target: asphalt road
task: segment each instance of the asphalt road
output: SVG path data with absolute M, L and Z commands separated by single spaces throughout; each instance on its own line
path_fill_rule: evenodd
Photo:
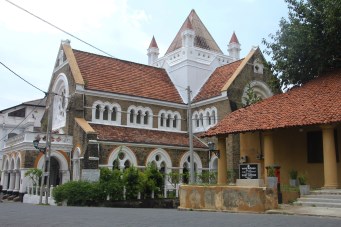
M 206 212 L 184 211 L 179 211 L 175 209 L 141 209 L 119 208 L 104 208 L 82 207 L 67 207 L 47 206 L 16 203 L 0 203 L 0 226 L 33 226 L 31 227 L 54 226 L 72 227 L 79 226 L 125 226 L 123 227 L 137 226 L 141 227 L 146 226 L 193 226 L 197 227 L 204 226 L 214 227 L 219 226 L 261 226 L 265 227 L 276 226 L 288 226 L 292 227 L 297 226 L 303 227 L 324 226 L 322 227 L 334 226 L 341 226 L 341 218 L 329 218 L 305 216 L 270 214 L 229 213 L 223 212 Z

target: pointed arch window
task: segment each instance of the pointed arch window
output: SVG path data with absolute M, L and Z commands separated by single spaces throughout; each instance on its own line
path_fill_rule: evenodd
M 142 115 L 142 111 L 140 109 L 137 113 L 137 117 L 136 122 L 137 124 L 141 124 Z
M 134 109 L 131 109 L 130 112 L 130 123 L 134 123 L 134 117 L 135 113 Z
M 166 122 L 166 127 L 170 127 L 171 116 L 170 113 L 167 117 Z
M 175 115 L 173 121 L 173 128 L 177 128 L 177 117 L 178 119 L 177 115 Z
M 211 117 L 208 111 L 206 114 L 207 122 L 208 120 L 208 125 L 211 125 Z
M 203 114 L 201 112 L 200 117 L 200 126 L 203 126 L 204 125 L 203 118 Z
M 147 125 L 148 125 L 149 113 L 150 112 L 146 111 L 144 117 L 144 124 Z
M 165 114 L 163 113 L 162 112 L 160 119 L 160 126 L 163 127 L 164 125 Z
M 103 120 L 108 120 L 109 112 L 109 107 L 107 106 L 105 106 L 103 113 Z
M 111 119 L 112 121 L 116 121 L 117 119 L 117 108 L 115 107 L 113 107 L 111 115 Z
M 95 119 L 100 119 L 100 105 L 97 105 L 96 108 L 95 115 Z
M 216 124 L 216 113 L 213 109 L 212 113 L 211 117 L 212 115 L 212 124 Z

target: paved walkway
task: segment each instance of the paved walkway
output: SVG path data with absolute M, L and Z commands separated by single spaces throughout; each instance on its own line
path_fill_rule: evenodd
M 273 210 L 269 210 L 265 213 L 272 214 L 277 214 L 298 215 L 318 216 L 322 217 L 332 217 L 341 218 L 341 208 L 337 208 L 317 207 L 312 207 L 300 206 L 288 205 L 284 204 L 286 205 L 281 205 L 280 204 L 279 209 Z

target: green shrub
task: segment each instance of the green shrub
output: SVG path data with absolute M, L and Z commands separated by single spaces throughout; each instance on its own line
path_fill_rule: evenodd
M 307 178 L 306 174 L 302 174 L 298 175 L 298 180 L 300 185 L 306 185 L 307 183 Z
M 141 191 L 141 183 L 142 179 L 141 178 L 141 174 L 139 174 L 139 172 L 137 168 L 132 166 L 126 169 L 125 170 L 123 174 L 123 180 L 126 190 L 126 199 L 136 199 L 139 191 Z
M 202 173 L 200 174 L 196 174 L 197 177 L 201 183 L 206 184 L 216 184 L 217 180 L 217 173 L 212 171 L 202 171 Z
M 148 164 L 143 174 L 140 174 L 141 178 L 142 187 L 141 188 L 146 197 L 150 197 L 150 196 L 153 190 L 155 194 L 157 198 L 160 194 L 164 185 L 164 175 L 158 170 L 156 166 L 152 164 Z
M 292 170 L 289 172 L 290 178 L 291 179 L 292 179 L 296 180 L 298 176 L 298 174 L 297 170 Z
M 91 183 L 86 181 L 71 181 L 57 187 L 53 190 L 52 194 L 57 204 L 67 200 L 67 205 L 72 206 L 83 206 L 88 205 L 91 203 L 96 203 L 104 199 L 105 199 L 105 193 L 101 190 L 99 182 L 95 183 Z
M 124 186 L 122 178 L 122 173 L 121 171 L 117 169 L 111 170 L 107 168 L 101 168 L 100 177 L 100 186 L 99 186 L 103 192 L 104 193 L 111 198 L 109 199 L 112 200 L 122 200 L 123 198 L 123 192 Z

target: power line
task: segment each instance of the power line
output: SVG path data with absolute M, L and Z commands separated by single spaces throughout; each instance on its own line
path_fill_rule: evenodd
M 46 98 L 47 94 L 48 93 L 45 93 L 45 97 L 42 99 L 40 101 L 30 112 L 31 113 L 27 114 L 27 116 L 17 125 L 8 133 L 3 137 L 0 140 L 1 141 L 5 141 L 5 140 L 8 136 L 11 133 L 15 130 L 30 116 L 31 116 L 31 115 L 43 101 Z
M 25 79 L 16 73 L 8 67 L 3 63 L 0 61 L 1 66 L 2 65 L 11 72 L 18 77 L 33 87 L 42 92 L 46 95 L 46 92 L 36 86 L 29 82 Z
M 53 24 L 38 16 L 25 9 L 18 5 L 8 0 L 4 0 L 16 7 L 36 18 L 53 27 L 74 38 L 91 47 L 109 56 L 114 58 L 114 56 L 104 51 L 89 43 L 68 32 L 61 28 Z

